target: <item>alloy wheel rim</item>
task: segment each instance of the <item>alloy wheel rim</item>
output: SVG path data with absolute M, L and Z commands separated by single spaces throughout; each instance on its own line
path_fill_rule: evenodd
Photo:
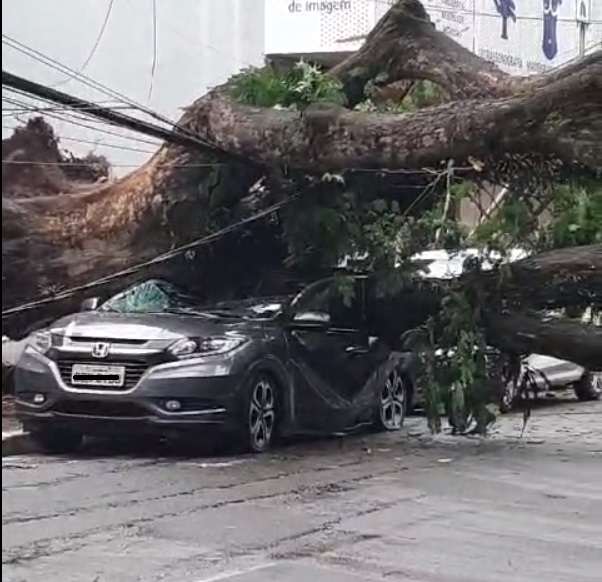
M 509 408 L 513 405 L 516 398 L 518 392 L 516 383 L 511 380 L 506 383 L 503 394 L 502 399 L 502 404 Z
M 380 415 L 383 426 L 388 429 L 397 429 L 402 426 L 405 414 L 405 389 L 403 381 L 397 370 L 395 370 L 389 374 L 381 392 L 381 398 Z
M 254 386 L 252 391 L 249 412 L 249 421 L 250 435 L 254 449 L 259 451 L 267 448 L 271 442 L 275 423 L 275 400 L 274 389 L 270 382 L 266 379 L 260 379 Z
M 602 373 L 594 373 L 592 379 L 592 385 L 596 393 L 602 393 Z

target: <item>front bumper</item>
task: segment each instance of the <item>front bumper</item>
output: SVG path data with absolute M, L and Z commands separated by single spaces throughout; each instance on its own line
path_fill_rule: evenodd
M 29 347 L 23 354 L 15 371 L 15 388 L 17 415 L 27 428 L 49 425 L 67 427 L 88 434 L 112 434 L 116 432 L 155 432 L 164 433 L 208 428 L 232 430 L 236 427 L 241 377 L 233 372 L 229 361 L 224 359 L 184 361 L 165 363 L 149 367 L 135 384 L 127 389 L 113 390 L 96 387 L 75 387 L 66 382 L 56 362 Z M 176 401 L 181 405 L 179 410 L 170 409 L 167 403 Z

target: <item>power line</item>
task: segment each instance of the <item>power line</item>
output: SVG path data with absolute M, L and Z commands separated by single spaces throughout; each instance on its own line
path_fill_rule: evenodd
M 9 117 L 27 113 L 38 113 L 42 114 L 46 113 L 57 112 L 71 111 L 71 107 L 62 107 L 58 106 L 54 107 L 49 106 L 47 107 L 42 107 L 28 106 L 26 107 L 2 108 L 2 117 Z M 113 105 L 111 106 L 107 106 L 107 109 L 116 110 L 130 110 L 134 108 L 129 105 Z M 85 111 L 90 108 L 80 108 L 79 111 Z M 2 100 L 10 102 L 9 100 L 3 97 Z
M 118 92 L 113 90 L 83 74 L 78 73 L 71 68 L 37 50 L 32 48 L 17 40 L 3 33 L 2 36 L 3 42 L 12 48 L 54 69 L 62 72 L 67 71 L 72 73 L 83 83 L 88 86 L 132 105 L 142 112 L 158 120 L 163 122 L 198 141 L 202 141 L 194 133 L 183 127 L 177 125 L 177 123 L 145 106 Z M 217 149 L 209 144 L 206 144 L 208 148 Z
M 151 145 L 159 147 L 161 143 L 160 141 L 153 141 L 136 136 L 128 135 L 109 130 L 105 127 L 100 127 L 88 124 L 91 123 L 107 123 L 100 120 L 88 117 L 81 118 L 68 110 L 71 108 L 65 108 L 65 111 L 61 113 L 53 113 L 49 112 L 44 115 L 62 122 L 72 124 L 72 125 L 114 136 L 123 139 Z M 17 103 L 24 108 L 29 106 L 22 101 L 16 100 L 8 100 L 8 98 L 3 98 L 10 102 Z M 29 98 L 28 94 L 9 88 L 9 90 Z M 128 131 L 135 132 L 135 130 L 123 128 Z M 11 129 L 15 129 L 19 126 L 15 126 Z
M 498 22 L 501 18 L 497 11 L 488 12 L 475 9 L 471 10 L 468 8 L 460 8 L 442 5 L 430 4 L 426 2 L 422 2 L 423 7 L 429 12 L 442 12 L 454 14 L 463 14 L 475 16 L 485 16 L 490 17 Z M 533 16 L 517 14 L 515 17 L 517 21 L 523 20 L 532 21 L 542 21 L 542 16 Z M 395 0 L 364 0 L 372 3 L 390 7 L 395 3 Z M 562 17 L 557 15 L 557 22 L 563 22 L 574 23 L 576 18 L 566 17 Z M 596 19 L 591 19 L 590 24 L 601 24 L 602 20 Z
M 157 7 L 156 0 L 152 0 L 152 17 L 153 21 L 152 32 L 153 56 L 152 59 L 150 80 L 148 96 L 149 102 L 152 95 L 155 74 L 156 70 L 157 62 Z
M 26 79 L 2 70 L 2 85 L 18 89 L 27 93 L 75 108 L 87 107 L 87 114 L 98 118 L 120 127 L 128 128 L 153 137 L 157 137 L 171 143 L 191 147 L 200 148 L 212 154 L 225 155 L 234 159 L 234 156 L 186 133 L 182 133 L 176 130 L 169 130 L 152 123 L 126 115 L 117 111 L 113 111 L 104 107 L 97 106 L 90 102 Z
M 155 142 L 110 131 L 110 130 L 80 123 L 74 119 L 67 117 L 56 115 L 47 115 L 59 121 L 70 124 L 77 127 L 80 127 L 94 131 L 101 132 L 104 134 L 113 136 L 118 138 L 135 142 L 159 147 L 161 142 Z M 3 125 L 3 128 L 16 131 L 23 127 L 18 125 L 11 126 L 7 125 Z
M 59 142 L 65 142 L 63 141 L 87 144 L 99 147 L 123 150 L 143 153 L 152 154 L 156 152 L 153 150 L 147 150 L 140 148 L 130 147 L 122 145 L 102 142 L 100 141 L 88 140 L 71 137 L 59 136 Z M 15 126 L 2 125 L 3 129 L 15 130 Z M 7 161 L 3 161 L 3 163 L 7 163 Z
M 87 57 L 77 73 L 79 76 L 84 72 L 94 56 L 98 48 L 106 30 L 114 4 L 114 0 L 109 0 L 109 5 L 102 24 L 98 35 Z M 53 88 L 63 85 L 72 79 L 74 75 L 70 75 L 65 79 L 51 86 Z
M 273 214 L 299 197 L 301 193 L 296 193 L 277 203 L 253 215 L 206 236 L 159 255 L 154 258 L 82 285 L 73 287 L 58 293 L 52 297 L 26 303 L 3 311 L 1 319 L 51 303 L 68 298 L 79 292 L 91 289 L 128 275 L 134 274 L 150 266 L 164 262 L 223 237 L 249 224 Z
M 90 164 L 86 162 L 72 162 L 68 161 L 62 162 L 45 162 L 33 160 L 2 160 L 2 164 L 20 165 L 39 166 L 51 166 L 76 167 L 80 166 L 85 167 Z M 169 168 L 206 168 L 219 166 L 220 164 L 209 163 L 205 164 L 192 164 L 170 164 Z M 141 164 L 132 164 L 110 163 L 111 167 L 135 168 L 139 168 Z M 146 152 L 150 154 L 155 152 Z M 144 150 L 136 150 L 140 152 Z

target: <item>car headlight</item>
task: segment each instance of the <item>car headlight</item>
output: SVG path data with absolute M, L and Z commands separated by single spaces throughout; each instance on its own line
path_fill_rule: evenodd
M 53 343 L 53 337 L 50 332 L 42 331 L 37 332 L 33 333 L 29 340 L 28 345 L 40 353 L 45 354 L 52 347 Z
M 247 341 L 245 337 L 212 337 L 208 338 L 187 338 L 179 340 L 167 350 L 174 356 L 181 359 L 209 355 L 217 355 L 229 352 L 235 349 Z

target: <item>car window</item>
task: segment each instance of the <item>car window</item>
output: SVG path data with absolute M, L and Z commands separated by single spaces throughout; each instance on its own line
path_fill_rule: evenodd
M 368 327 L 371 333 L 377 335 L 398 337 L 406 331 L 423 326 L 431 315 L 435 315 L 440 309 L 440 298 L 433 292 L 428 284 L 419 281 L 404 283 L 395 293 L 382 293 L 375 281 L 371 280 L 366 285 L 366 308 Z
M 114 311 L 122 313 L 132 313 L 159 312 L 167 309 L 194 305 L 193 298 L 169 282 L 160 280 L 149 280 L 137 284 L 107 300 L 101 307 L 100 311 Z
M 334 279 L 329 279 L 310 286 L 293 302 L 293 310 L 299 314 L 307 312 L 318 313 L 327 313 L 330 317 L 332 327 L 348 329 L 358 329 L 362 327 L 363 315 L 363 298 L 361 281 L 356 279 L 353 283 L 354 288 L 350 294 L 342 293 L 336 284 Z
M 207 306 L 203 306 L 203 311 L 212 312 L 223 314 L 228 314 L 249 319 L 258 319 L 262 320 L 275 318 L 280 314 L 285 306 L 288 302 L 289 298 L 280 296 L 276 297 L 254 298 L 237 301 L 227 301 Z

